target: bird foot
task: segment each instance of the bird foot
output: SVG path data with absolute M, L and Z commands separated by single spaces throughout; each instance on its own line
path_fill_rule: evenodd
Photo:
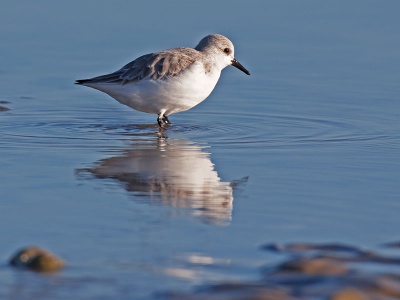
M 162 114 L 158 115 L 157 122 L 159 126 L 159 127 L 163 128 L 163 124 L 170 125 L 171 123 L 166 115 L 160 115 Z
M 165 124 L 171 124 L 171 123 L 166 115 L 164 115 L 162 119 L 163 120 Z

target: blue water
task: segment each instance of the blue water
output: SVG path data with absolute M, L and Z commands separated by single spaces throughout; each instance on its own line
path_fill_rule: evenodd
M 248 280 L 258 277 L 260 266 L 275 263 L 275 258 L 258 249 L 262 244 L 297 241 L 314 242 L 350 242 L 362 247 L 399 239 L 400 151 L 400 40 L 398 36 L 400 3 L 396 1 L 260 1 L 135 3 L 126 1 L 72 1 L 61 3 L 44 0 L 36 2 L 4 2 L 0 11 L 0 99 L 9 110 L 0 112 L 0 258 L 0 298 L 8 299 L 152 299 L 166 290 L 182 291 L 222 280 Z M 142 54 L 178 46 L 194 46 L 208 33 L 222 33 L 234 41 L 236 58 L 252 73 L 248 77 L 233 67 L 225 69 L 215 90 L 205 102 L 187 112 L 171 116 L 172 126 L 160 137 L 154 116 L 133 111 L 100 92 L 74 85 L 74 79 L 90 77 L 113 71 Z M 47 248 L 65 259 L 69 266 L 57 275 L 47 276 L 13 270 L 6 265 L 7 259 L 20 247 L 32 244 Z

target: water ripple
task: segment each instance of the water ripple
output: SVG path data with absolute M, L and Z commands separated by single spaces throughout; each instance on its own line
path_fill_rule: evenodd
M 4 116 L 0 119 L 6 121 L 1 125 L 2 137 L 0 144 L 4 147 L 48 147 L 81 148 L 96 146 L 104 147 L 117 140 L 156 138 L 161 135 L 169 136 L 183 135 L 198 142 L 204 141 L 215 147 L 239 146 L 244 149 L 283 148 L 303 147 L 319 145 L 328 145 L 332 143 L 377 143 L 389 143 L 392 137 L 381 129 L 377 130 L 372 124 L 358 123 L 352 120 L 339 120 L 298 116 L 265 114 L 256 112 L 249 114 L 232 113 L 225 115 L 219 113 L 209 112 L 191 115 L 191 120 L 174 122 L 174 125 L 161 132 L 156 124 L 128 124 L 116 118 L 114 113 L 107 116 L 106 112 L 94 110 L 78 111 L 64 111 L 62 115 L 55 111 L 48 111 L 25 113 L 13 110 L 12 114 Z
M 297 116 L 271 115 L 256 113 L 248 114 L 230 113 L 228 119 L 226 116 L 216 122 L 212 122 L 212 126 L 208 126 L 197 130 L 196 135 L 199 138 L 204 139 L 216 146 L 239 146 L 244 148 L 275 147 L 291 148 L 301 146 L 312 146 L 324 144 L 327 145 L 333 143 L 351 143 L 385 141 L 391 140 L 387 132 L 376 130 L 373 125 L 357 124 L 357 122 L 350 122 L 317 118 L 313 118 Z M 214 113 L 208 113 L 209 118 L 214 120 L 218 114 Z M 240 122 L 232 122 L 232 120 L 240 120 Z

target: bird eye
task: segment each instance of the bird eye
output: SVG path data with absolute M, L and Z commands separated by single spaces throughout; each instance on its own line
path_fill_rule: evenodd
M 226 48 L 222 51 L 225 51 L 223 52 L 229 54 L 230 53 L 230 49 L 228 48 Z

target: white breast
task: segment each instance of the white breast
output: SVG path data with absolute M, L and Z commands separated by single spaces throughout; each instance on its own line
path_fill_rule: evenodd
M 189 68 L 178 75 L 170 78 L 159 80 L 146 79 L 130 84 L 123 85 L 119 84 L 104 84 L 98 85 L 94 84 L 91 86 L 106 93 L 121 103 L 140 111 L 144 112 L 157 114 L 162 112 L 168 115 L 190 109 L 204 100 L 208 97 L 214 88 L 220 76 L 220 71 L 217 69 L 206 70 L 201 62 L 195 62 Z

